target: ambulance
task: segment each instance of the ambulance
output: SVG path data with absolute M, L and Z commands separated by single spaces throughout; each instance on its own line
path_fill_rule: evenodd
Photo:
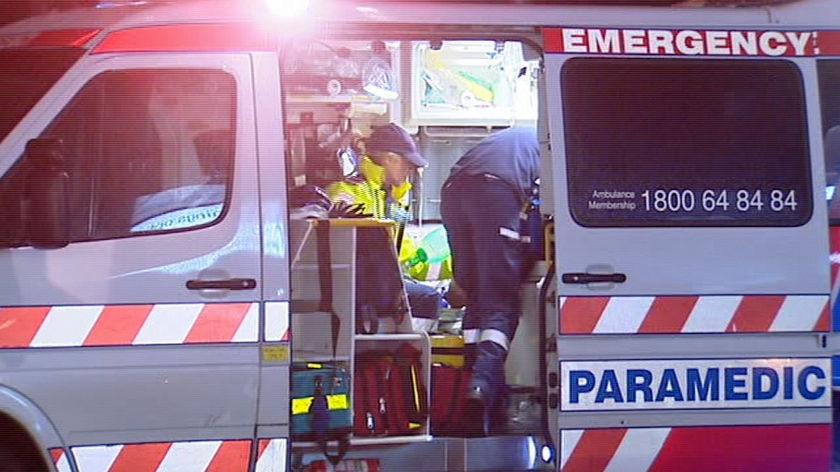
M 268 1 L 264 0 L 117 1 L 34 17 L 0 29 L 0 470 L 78 472 L 131 471 L 587 471 L 830 470 L 833 462 L 833 356 L 839 352 L 831 315 L 840 250 L 840 191 L 840 10 L 834 0 L 685 2 L 660 5 L 607 2 L 414 2 L 363 0 Z M 291 418 L 301 411 L 291 389 L 295 363 L 341 365 L 352 377 L 354 362 L 368 351 L 394 352 L 406 343 L 420 352 L 427 403 L 436 402 L 429 335 L 399 320 L 370 335 L 354 331 L 354 247 L 359 226 L 386 223 L 329 220 L 331 262 L 317 262 L 317 220 L 297 218 L 290 190 L 346 177 L 354 171 L 354 155 L 332 145 L 352 129 L 365 133 L 391 121 L 408 129 L 431 164 L 413 179 L 411 231 L 421 233 L 439 223 L 440 186 L 459 155 L 489 133 L 520 123 L 536 124 L 542 157 L 540 200 L 545 227 L 545 258 L 522 287 L 524 310 L 507 362 L 509 429 L 483 438 L 439 436 L 424 422 L 407 434 L 366 437 L 350 433 L 345 447 L 296 437 Z M 325 266 L 333 284 L 332 304 L 339 323 L 315 309 Z M 329 408 L 353 408 L 352 388 Z

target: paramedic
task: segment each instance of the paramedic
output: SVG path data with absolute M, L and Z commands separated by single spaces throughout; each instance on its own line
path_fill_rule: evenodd
M 359 147 L 363 154 L 359 164 L 359 173 L 342 181 L 330 184 L 326 189 L 332 201 L 348 204 L 364 204 L 362 211 L 376 218 L 390 219 L 398 224 L 397 238 L 401 237 L 402 229 L 410 217 L 408 210 L 408 199 L 411 186 L 409 176 L 420 168 L 428 166 L 426 159 L 418 153 L 414 140 L 404 129 L 392 123 L 384 126 L 376 127 L 368 138 L 360 140 Z M 412 322 L 415 330 L 422 331 L 432 331 L 439 317 L 442 296 L 433 288 L 405 278 L 404 282 L 413 318 Z M 399 249 L 401 241 L 396 241 Z
M 462 290 L 467 302 L 463 323 L 466 360 L 466 367 L 473 370 L 467 394 L 469 416 L 473 422 L 468 433 L 472 435 L 487 435 L 491 416 L 505 385 L 504 363 L 518 324 L 520 307 L 520 285 L 526 265 L 525 246 L 519 239 L 520 214 L 539 176 L 539 147 L 534 127 L 516 126 L 491 134 L 465 153 L 453 166 L 441 190 L 441 215 L 452 253 L 455 290 Z

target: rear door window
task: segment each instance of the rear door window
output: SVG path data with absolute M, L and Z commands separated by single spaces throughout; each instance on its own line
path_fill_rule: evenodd
M 809 157 L 802 77 L 793 63 L 783 60 L 689 60 L 582 58 L 568 60 L 561 72 L 570 208 L 574 220 L 585 227 L 709 226 L 797 226 L 807 222 L 812 212 Z
M 552 181 L 558 270 L 573 282 L 560 284 L 561 295 L 657 295 L 810 294 L 826 292 L 828 277 L 824 190 L 812 184 L 823 157 L 812 154 L 816 110 L 807 110 L 804 88 L 808 72 L 813 69 L 806 59 L 753 57 L 638 57 L 568 54 L 561 51 L 546 53 L 546 78 L 551 150 L 556 159 L 553 173 L 543 177 Z M 606 283 L 578 283 L 575 274 L 595 274 Z M 797 329 L 813 330 L 814 323 L 804 322 Z

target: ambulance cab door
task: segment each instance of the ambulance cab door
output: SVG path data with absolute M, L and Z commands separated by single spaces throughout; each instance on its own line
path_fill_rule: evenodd
M 259 239 L 250 235 L 247 225 L 257 225 L 257 193 L 244 190 L 256 186 L 256 161 L 250 59 L 244 55 L 216 55 L 197 58 L 193 55 L 168 53 L 156 55 L 106 54 L 91 56 L 82 72 L 66 76 L 47 99 L 53 106 L 35 110 L 43 119 L 25 123 L 32 129 L 19 144 L 33 138 L 58 138 L 69 180 L 67 246 L 57 248 L 23 247 L 5 257 L 15 278 L 4 290 L 18 305 L 38 305 L 235 302 L 255 299 L 260 271 Z
M 649 38 L 716 37 L 724 33 L 572 28 L 550 28 L 544 31 L 550 151 L 544 153 L 543 175 L 551 181 L 554 221 L 560 382 L 558 389 L 562 461 L 574 460 L 585 448 L 588 427 L 617 427 L 617 453 L 637 457 L 672 446 L 677 425 L 709 427 L 702 434 L 733 434 L 739 444 L 762 432 L 728 429 L 724 425 L 756 425 L 811 454 L 826 457 L 830 433 L 830 354 L 827 350 L 829 276 L 825 182 L 814 61 L 807 57 L 772 57 L 761 52 L 749 57 L 719 50 L 715 55 L 638 53 Z M 646 430 L 633 430 L 659 446 L 645 452 L 625 450 L 629 424 Z M 808 33 L 745 33 L 734 39 L 780 37 L 806 41 Z M 686 449 L 708 458 L 698 437 L 681 443 Z M 778 425 L 810 423 L 808 436 Z M 695 379 L 700 378 L 710 390 L 698 392 Z M 742 457 L 715 466 L 731 469 Z M 701 430 L 688 428 L 684 439 Z
M 68 445 L 161 441 L 172 437 L 225 439 L 249 437 L 254 433 L 259 382 L 257 346 L 260 318 L 261 263 L 252 58 L 248 54 L 227 52 L 185 53 L 177 43 L 168 51 L 159 51 L 186 34 L 173 34 L 154 44 L 152 52 L 136 53 L 137 48 L 149 47 L 142 28 L 105 41 L 52 89 L 18 128 L 17 142 L 5 141 L 6 150 L 22 155 L 26 143 L 38 138 L 58 139 L 67 179 L 68 244 L 50 249 L 28 245 L 0 249 L 0 313 L 7 329 L 0 333 L 3 347 L 20 349 L 27 368 L 8 367 L 2 372 L 4 386 L 18 390 L 47 414 Z M 14 184 L 14 171 L 0 178 L 0 185 Z

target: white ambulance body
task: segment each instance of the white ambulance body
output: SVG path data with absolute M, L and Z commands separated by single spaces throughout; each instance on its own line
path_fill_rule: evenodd
M 434 437 L 427 428 L 405 437 L 353 438 L 345 461 L 389 471 L 500 471 L 829 470 L 832 457 L 831 335 L 828 205 L 840 168 L 834 141 L 840 121 L 840 11 L 832 0 L 810 0 L 755 7 L 664 7 L 315 1 L 302 16 L 259 0 L 187 2 L 138 2 L 32 18 L 0 29 L 0 469 L 14 471 L 273 471 L 328 470 L 317 444 L 291 440 L 291 363 L 330 359 L 330 345 L 310 357 L 307 344 L 328 330 L 323 317 L 298 316 L 294 301 L 318 289 L 316 266 L 300 264 L 306 222 L 290 220 L 289 188 L 330 177 L 314 164 L 311 143 L 350 122 L 362 130 L 393 120 L 413 132 L 431 164 L 414 188 L 415 220 L 436 220 L 439 187 L 454 159 L 488 132 L 522 121 L 537 123 L 543 153 L 541 209 L 551 222 L 546 269 L 526 285 L 522 323 L 509 358 L 508 377 L 528 386 L 539 417 L 535 427 L 515 434 L 471 439 Z M 347 324 L 336 351 L 349 366 L 358 352 L 406 341 L 422 347 L 428 377 L 428 338 L 421 332 L 355 336 Z M 352 311 L 353 292 L 337 291 L 335 305 Z M 335 283 L 354 279 L 339 263 Z

